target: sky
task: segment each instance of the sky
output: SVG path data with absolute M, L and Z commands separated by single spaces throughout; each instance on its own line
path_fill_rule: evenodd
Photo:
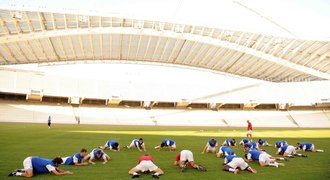
M 23 8 L 30 9 L 37 8 L 41 8 L 46 11 L 65 11 L 68 13 L 73 12 L 82 14 L 98 14 L 106 16 L 115 16 L 137 18 L 152 20 L 156 20 L 200 25 L 247 32 L 253 32 L 277 36 L 294 37 L 306 39 L 330 39 L 330 0 L 78 0 L 1 0 L 0 7 Z

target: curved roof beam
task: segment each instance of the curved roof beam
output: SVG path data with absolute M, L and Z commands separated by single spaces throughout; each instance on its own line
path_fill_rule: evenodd
M 274 56 L 265 52 L 234 43 L 214 38 L 207 36 L 198 35 L 189 33 L 179 33 L 172 31 L 160 31 L 153 29 L 138 29 L 130 27 L 97 27 L 93 28 L 73 29 L 45 31 L 14 35 L 0 37 L 0 44 L 14 42 L 45 38 L 63 36 L 81 35 L 88 34 L 123 34 L 140 35 L 151 36 L 164 37 L 178 39 L 182 39 L 220 47 L 226 48 L 244 53 L 255 56 L 264 60 L 284 66 L 290 68 L 294 70 L 308 74 L 324 79 L 330 79 L 330 74 L 324 73 L 308 67 L 302 65 L 296 64 L 292 62 L 282 58 Z

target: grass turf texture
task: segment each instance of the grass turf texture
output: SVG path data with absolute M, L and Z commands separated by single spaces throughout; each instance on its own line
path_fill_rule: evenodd
M 222 171 L 223 158 L 216 158 L 214 154 L 200 154 L 203 148 L 210 137 L 216 137 L 221 144 L 225 138 L 235 137 L 238 143 L 245 134 L 245 129 L 241 128 L 219 128 L 197 127 L 153 127 L 131 126 L 61 125 L 53 124 L 50 130 L 46 124 L 34 124 L 0 123 L 0 179 L 5 179 L 12 170 L 19 168 L 23 168 L 22 161 L 28 156 L 38 156 L 48 158 L 53 158 L 56 156 L 70 156 L 77 152 L 82 148 L 87 148 L 89 152 L 94 148 L 104 144 L 109 139 L 117 139 L 120 143 L 121 147 L 130 143 L 132 139 L 136 138 L 143 137 L 145 141 L 147 149 L 147 153 L 152 155 L 157 166 L 164 170 L 165 174 L 161 179 L 245 179 L 330 179 L 329 171 L 330 159 L 330 129 L 272 129 L 254 128 L 255 141 L 260 137 L 267 139 L 269 143 L 273 144 L 277 140 L 285 139 L 290 144 L 294 144 L 299 141 L 305 141 L 314 143 L 317 148 L 324 149 L 325 153 L 316 153 L 306 152 L 308 158 L 295 157 L 288 162 L 284 162 L 287 166 L 278 168 L 270 167 L 260 167 L 257 162 L 248 163 L 259 172 L 255 174 L 244 171 L 237 175 L 228 172 Z M 74 175 L 66 175 L 58 177 L 54 175 L 37 175 L 33 177 L 36 179 L 131 179 L 127 172 L 136 165 L 138 158 L 145 153 L 140 152 L 135 149 L 130 150 L 122 148 L 121 152 L 111 152 L 107 149 L 106 152 L 112 159 L 106 165 L 102 165 L 100 161 L 95 165 L 91 165 L 83 167 L 67 166 L 61 165 L 61 169 L 73 171 Z M 208 172 L 201 172 L 188 168 L 183 174 L 178 167 L 172 166 L 176 155 L 181 149 L 190 149 L 194 154 L 195 162 L 206 167 Z M 174 153 L 167 150 L 155 151 L 154 146 L 159 145 L 163 138 L 171 138 L 175 140 L 178 148 Z M 238 146 L 233 148 L 238 156 L 243 156 L 242 146 Z M 274 155 L 276 150 L 273 146 L 264 148 L 269 153 Z M 142 175 L 141 179 L 151 179 L 151 174 L 147 175 Z M 18 179 L 21 177 L 9 177 L 12 179 Z

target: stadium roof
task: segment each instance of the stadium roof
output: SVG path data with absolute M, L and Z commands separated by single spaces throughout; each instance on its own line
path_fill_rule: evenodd
M 221 1 L 224 10 L 228 7 L 234 8 L 232 14 L 242 11 L 241 16 L 221 16 L 209 4 L 209 8 L 214 14 L 203 11 L 207 15 L 197 12 L 186 12 L 185 7 L 196 2 L 184 1 L 175 2 L 170 0 L 167 5 L 172 3 L 174 11 L 168 10 L 173 18 L 162 14 L 163 10 L 157 14 L 153 8 L 154 18 L 146 13 L 137 12 L 130 14 L 123 9 L 119 9 L 127 13 L 107 12 L 102 8 L 98 11 L 92 10 L 77 4 L 78 9 L 62 8 L 57 8 L 54 2 L 50 3 L 53 8 L 45 7 L 37 3 L 31 5 L 27 1 L 25 6 L 17 2 L 5 1 L 0 6 L 0 65 L 39 63 L 50 64 L 59 62 L 64 63 L 75 61 L 95 61 L 99 62 L 111 60 L 142 62 L 153 62 L 165 64 L 174 64 L 202 68 L 258 79 L 268 80 L 273 82 L 311 80 L 330 80 L 330 35 L 322 33 L 323 29 L 329 34 L 329 25 L 313 27 L 322 30 L 314 33 L 321 33 L 319 37 L 309 36 L 305 33 L 290 30 L 266 15 L 252 4 L 248 4 L 243 1 Z M 189 21 L 186 17 L 196 17 L 195 13 L 200 14 L 203 18 Z M 145 5 L 146 1 L 142 1 L 136 8 Z M 127 0 L 121 5 L 130 4 Z M 231 25 L 238 20 L 236 27 Z M 151 9 L 157 5 L 151 4 Z M 131 4 L 127 9 L 133 9 Z M 329 20 L 327 15 L 323 20 Z M 248 18 L 248 23 L 242 22 Z M 213 23 L 219 19 L 220 23 Z M 301 24 L 297 19 L 297 26 Z M 247 29 L 240 27 L 247 25 Z

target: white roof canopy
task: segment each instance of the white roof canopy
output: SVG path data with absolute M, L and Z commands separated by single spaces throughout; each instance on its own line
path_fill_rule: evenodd
M 119 60 L 182 65 L 201 68 L 243 76 L 277 82 L 282 81 L 321 80 L 330 79 L 330 40 L 306 40 L 306 38 L 299 38 L 300 34 L 286 28 L 274 21 L 247 6 L 240 1 L 223 1 L 224 4 L 228 3 L 240 7 L 271 25 L 283 33 L 277 36 L 264 33 L 254 33 L 224 29 L 211 25 L 194 25 L 187 23 L 181 23 L 176 19 L 169 21 L 156 20 L 157 16 L 153 18 L 134 18 L 110 15 L 103 12 L 90 12 L 67 9 L 59 10 L 31 7 L 21 7 L 8 5 L 0 10 L 0 65 L 36 63 L 42 63 L 63 62 L 81 60 Z M 177 14 L 185 9 L 186 0 L 177 6 Z M 211 20 L 216 21 L 222 17 L 216 14 L 211 19 L 203 18 L 207 21 Z

